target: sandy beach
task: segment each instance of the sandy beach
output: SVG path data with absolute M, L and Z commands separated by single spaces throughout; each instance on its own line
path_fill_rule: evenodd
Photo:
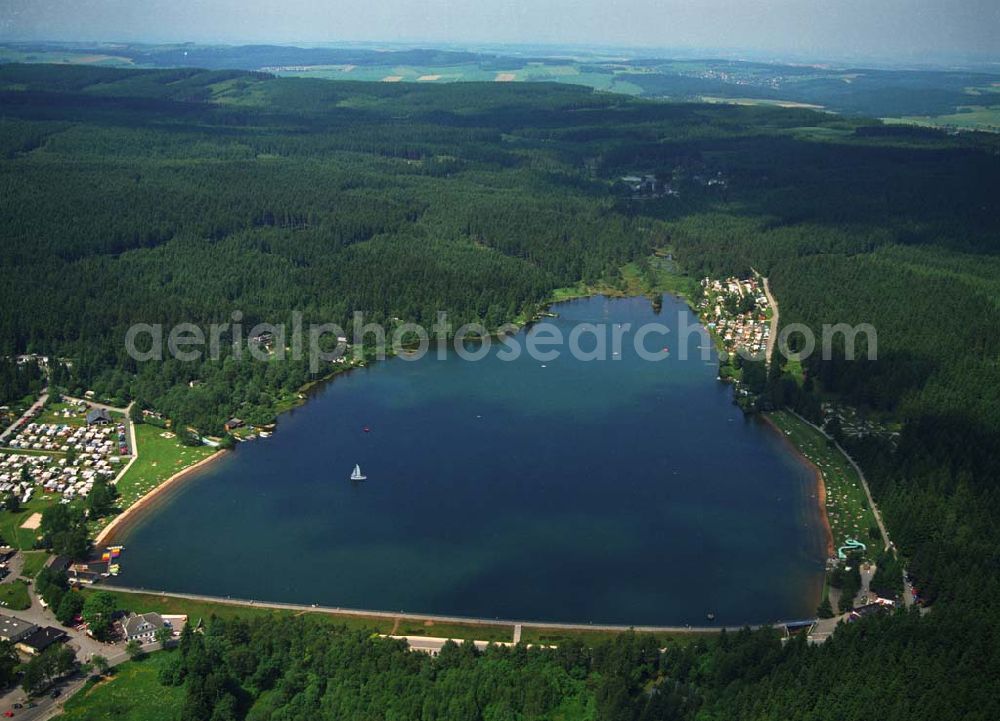
M 223 455 L 225 451 L 219 450 L 198 462 L 177 472 L 143 496 L 108 523 L 95 538 L 94 545 L 98 546 L 110 542 L 116 532 L 121 532 L 144 511 L 152 507 L 158 499 L 162 498 L 168 490 L 175 486 L 184 478 L 196 470 L 200 469 L 215 461 Z

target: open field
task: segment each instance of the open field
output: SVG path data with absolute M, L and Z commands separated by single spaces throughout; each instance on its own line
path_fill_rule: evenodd
M 23 524 L 35 513 L 40 513 L 46 508 L 58 502 L 59 496 L 49 494 L 34 496 L 27 504 L 23 504 L 17 512 L 0 511 L 0 540 L 14 547 L 22 549 L 32 549 L 39 531 L 29 528 L 22 528 Z
M 23 564 L 21 573 L 21 577 L 27 579 L 33 579 L 38 573 L 44 565 L 48 557 L 47 551 L 23 551 Z
M 96 682 L 89 682 L 82 690 L 67 701 L 64 708 L 64 713 L 56 717 L 62 721 L 90 721 L 96 719 L 114 719 L 120 721 L 172 721 L 177 718 L 178 710 L 185 697 L 185 688 L 162 685 L 159 680 L 160 671 L 170 663 L 172 654 L 177 651 L 164 651 L 150 654 L 137 661 L 129 661 L 115 668 L 111 676 Z
M 913 124 L 922 126 L 951 128 L 1000 132 L 1000 105 L 970 105 L 958 107 L 956 113 L 933 116 L 905 116 L 896 118 L 890 117 L 882 118 L 885 122 L 895 124 Z

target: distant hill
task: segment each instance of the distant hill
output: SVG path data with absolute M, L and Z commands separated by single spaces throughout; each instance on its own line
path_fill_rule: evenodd
M 120 67 L 264 70 L 273 74 L 332 79 L 433 83 L 464 81 L 546 81 L 579 84 L 605 91 L 661 98 L 747 104 L 807 105 L 841 114 L 864 115 L 949 128 L 1000 131 L 1000 74 L 962 70 L 889 70 L 826 65 L 790 65 L 720 59 L 682 60 L 655 57 L 623 58 L 597 54 L 572 57 L 534 53 L 529 56 L 447 49 L 339 47 L 301 47 L 281 45 L 214 46 L 190 44 L 147 45 L 123 44 L 12 43 L 0 46 L 0 62 L 63 63 Z

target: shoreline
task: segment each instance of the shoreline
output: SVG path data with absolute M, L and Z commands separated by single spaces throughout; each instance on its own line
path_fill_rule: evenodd
M 174 487 L 189 474 L 219 459 L 226 451 L 218 450 L 209 456 L 178 471 L 141 497 L 134 503 L 112 519 L 98 534 L 94 540 L 94 545 L 99 546 L 107 543 L 113 539 L 116 532 L 120 533 L 128 528 L 144 510 L 151 510 L 155 503 L 165 492 Z
M 778 425 L 765 413 L 758 414 L 767 425 L 771 429 L 777 434 L 792 451 L 796 458 L 812 471 L 816 478 L 817 498 L 824 531 L 827 557 L 832 558 L 835 552 L 833 535 L 827 512 L 826 501 L 826 489 L 824 477 L 820 468 L 802 452 L 796 444 L 789 439 Z
M 98 589 L 105 589 L 112 592 L 196 601 L 241 607 L 291 611 L 302 613 L 319 613 L 334 616 L 391 620 L 402 619 L 436 623 L 450 623 L 486 627 L 506 627 L 521 626 L 527 629 L 575 631 L 649 632 L 654 633 L 715 634 L 724 630 L 732 632 L 745 628 L 755 629 L 796 627 L 815 622 L 813 617 L 796 620 L 779 620 L 761 623 L 723 624 L 715 626 L 594 623 L 583 623 L 495 618 L 491 619 L 468 616 L 364 609 L 227 597 L 181 592 L 161 591 L 102 583 Z
M 179 471 L 148 492 L 108 523 L 95 538 L 94 545 L 108 544 L 140 520 L 143 514 L 155 511 L 158 503 L 183 480 L 196 471 L 219 459 L 226 451 L 218 450 L 211 455 Z M 781 430 L 766 414 L 760 414 L 769 427 L 780 436 L 798 458 L 815 474 L 820 517 L 824 532 L 827 557 L 833 556 L 834 542 L 826 507 L 826 489 L 822 472 Z M 247 601 L 164 591 L 160 594 L 179 598 L 200 599 L 242 605 L 282 608 L 294 607 L 303 610 L 317 610 L 350 616 L 401 616 L 394 612 L 304 606 L 279 602 Z M 382 359 L 372 359 L 364 364 L 338 369 L 327 375 L 310 382 L 300 389 L 298 401 L 277 414 L 274 423 L 278 424 L 282 415 L 304 405 L 338 377 Z M 604 630 L 622 630 L 633 626 L 613 624 L 599 625 L 533 621 L 519 622 L 527 627 Z M 591 293 L 548 301 L 543 312 L 549 312 L 557 305 L 594 297 L 619 298 L 633 297 L 627 292 L 620 291 L 596 290 Z M 488 625 L 496 624 L 495 620 L 442 616 L 431 614 L 405 614 L 406 617 L 437 621 L 447 620 L 457 622 Z M 647 630 L 711 632 L 725 627 L 699 627 L 647 626 Z M 700 324 L 702 320 L 688 298 L 678 293 L 664 290 L 658 292 L 681 302 L 694 316 Z M 149 590 L 114 586 L 109 584 L 108 589 L 134 593 L 157 593 Z M 520 330 L 534 323 L 538 319 L 534 318 L 518 326 Z M 634 297 L 648 297 L 640 292 Z M 719 339 L 709 332 L 715 343 Z M 383 360 L 392 360 L 393 354 Z

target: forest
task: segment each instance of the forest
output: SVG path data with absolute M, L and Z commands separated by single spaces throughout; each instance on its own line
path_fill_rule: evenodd
M 115 403 L 134 400 L 211 434 L 234 414 L 257 423 L 273 419 L 282 397 L 315 378 L 304 363 L 243 360 L 136 362 L 124 352 L 124 334 L 131 323 L 227 322 L 238 309 L 246 322 L 282 322 L 299 310 L 307 322 L 345 322 L 354 309 L 388 322 L 432 320 L 437 310 L 492 326 L 536 312 L 557 288 L 583 282 L 620 286 L 622 265 L 667 249 L 693 277 L 758 271 L 770 277 L 784 324 L 871 323 L 879 331 L 876 360 L 847 360 L 840 344 L 829 359 L 809 357 L 801 385 L 775 364 L 763 390 L 771 403 L 816 419 L 821 400 L 835 398 L 900 426 L 898 439 L 842 439 L 865 469 L 894 539 L 932 612 L 871 618 L 841 630 L 821 648 L 751 632 L 651 652 L 640 636 L 588 651 L 564 646 L 554 652 L 453 649 L 437 660 L 411 656 L 392 644 L 347 633 L 330 637 L 307 627 L 221 625 L 189 644 L 169 683 L 185 684 L 195 718 L 338 718 L 338 707 L 363 718 L 838 719 L 867 718 L 990 719 L 1000 717 L 1000 534 L 995 523 L 1000 509 L 1000 199 L 1000 141 L 994 136 L 907 129 L 802 109 L 664 103 L 631 99 L 566 85 L 394 85 L 279 78 L 256 72 L 3 65 L 0 69 L 0 356 L 35 352 L 55 359 L 52 383 L 75 393 L 88 389 Z M 38 375 L 9 363 L 0 368 L 3 392 L 19 396 L 38 388 Z M 632 194 L 617 181 L 634 173 L 654 175 L 672 194 Z M 317 650 L 290 665 L 287 643 Z

